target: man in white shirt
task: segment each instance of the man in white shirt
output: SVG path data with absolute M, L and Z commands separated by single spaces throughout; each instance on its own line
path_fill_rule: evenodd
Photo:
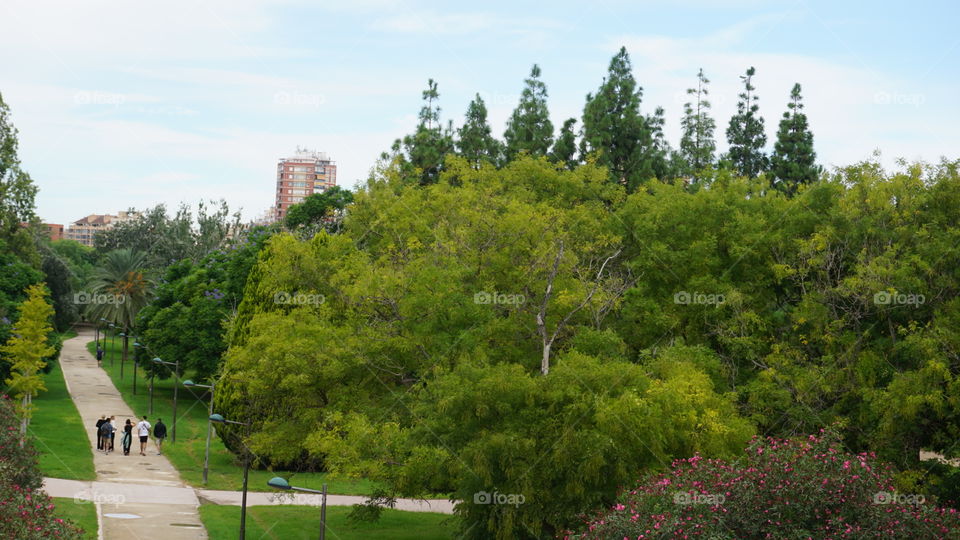
M 141 421 L 135 426 L 140 440 L 140 455 L 145 457 L 145 450 L 149 436 L 151 426 L 146 416 L 143 416 Z

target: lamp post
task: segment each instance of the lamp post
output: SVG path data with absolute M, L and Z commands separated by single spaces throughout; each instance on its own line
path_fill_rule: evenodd
M 206 485 L 208 480 L 209 459 L 212 425 L 211 417 L 213 416 L 213 402 L 215 385 L 215 381 L 209 385 L 196 384 L 192 380 L 188 379 L 183 382 L 183 386 L 190 388 L 204 388 L 210 390 L 210 400 L 208 412 L 208 424 L 205 449 L 205 455 L 203 473 L 203 484 Z
M 298 491 L 322 495 L 321 504 L 320 531 L 320 540 L 325 540 L 326 503 L 327 495 L 327 486 L 324 482 L 322 486 L 322 491 L 299 487 L 290 485 L 286 479 L 282 477 L 275 477 L 267 482 L 268 485 L 277 489 Z
M 110 323 L 109 325 L 111 329 L 115 329 L 114 330 L 111 336 L 111 350 L 115 351 L 116 326 L 114 323 Z M 115 352 L 110 355 L 110 361 L 111 367 L 114 365 Z M 105 343 L 106 345 L 106 338 Z
M 127 335 L 125 332 L 121 332 L 119 335 L 122 339 L 123 346 L 121 359 L 120 370 L 120 376 L 121 380 L 123 379 L 124 369 L 124 365 L 127 354 Z
M 154 374 L 152 369 L 150 373 L 149 398 L 149 413 L 152 417 L 153 413 L 153 386 Z M 149 353 L 149 348 L 145 345 L 135 341 L 134 347 L 138 347 L 142 348 L 145 352 Z M 135 371 L 134 380 L 134 395 L 136 392 L 136 371 Z M 137 365 L 135 362 L 135 369 Z
M 175 443 L 176 439 L 177 411 L 177 401 L 179 381 L 179 360 L 172 362 L 164 361 L 158 357 L 153 359 L 154 363 L 170 366 L 174 366 L 175 383 L 174 390 L 173 413 L 172 434 L 171 441 Z M 151 397 L 152 395 L 152 387 L 153 385 L 151 381 Z
M 248 476 L 250 464 L 250 452 L 241 439 L 241 443 L 244 447 L 244 471 L 242 493 L 241 518 L 239 540 L 245 540 L 245 529 L 246 507 L 247 496 Z M 221 414 L 209 414 L 209 420 L 213 422 L 249 426 L 248 423 L 234 421 L 225 419 Z
M 133 387 L 133 395 L 136 395 L 137 391 L 137 370 L 138 364 L 137 355 L 138 354 L 134 353 L 133 364 L 134 362 Z M 142 347 L 146 348 L 137 341 L 136 337 L 132 346 L 135 348 Z M 152 411 L 149 412 L 152 414 Z
M 102 317 L 100 319 L 100 323 L 102 323 L 104 327 L 105 327 L 103 333 L 102 331 L 104 343 L 103 346 L 104 351 L 106 354 L 106 339 L 107 333 L 106 326 L 108 323 L 106 319 Z M 100 345 L 99 342 L 99 338 L 97 342 L 97 347 L 101 346 Z M 99 330 L 99 325 L 98 328 Z

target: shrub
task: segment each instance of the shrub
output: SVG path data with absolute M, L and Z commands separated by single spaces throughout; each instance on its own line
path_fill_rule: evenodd
M 764 538 L 793 539 L 824 538 L 960 538 L 960 517 L 955 509 L 938 508 L 926 501 L 922 495 L 896 493 L 890 466 L 878 464 L 873 453 L 850 454 L 839 450 L 839 438 L 831 431 L 799 440 L 754 439 L 746 450 L 746 455 L 732 463 L 695 457 L 674 461 L 669 473 L 648 475 L 636 489 L 623 493 L 617 504 L 589 521 L 584 531 L 567 537 L 592 538 L 721 538 L 725 539 Z
M 18 418 L 8 397 L 3 395 L 0 399 L 0 538 L 28 540 L 54 538 L 81 538 L 82 531 L 71 523 L 53 516 L 54 506 L 49 496 L 39 490 L 43 478 L 37 467 L 36 451 L 30 442 L 20 446 Z

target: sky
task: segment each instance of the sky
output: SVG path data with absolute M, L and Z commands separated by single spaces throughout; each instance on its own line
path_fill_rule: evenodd
M 667 140 L 677 147 L 683 105 L 701 67 L 709 79 L 719 150 L 727 149 L 724 131 L 735 109 L 743 72 L 751 65 L 771 148 L 793 83 L 800 82 L 819 160 L 828 167 L 855 163 L 880 150 L 883 162 L 891 167 L 897 158 L 932 160 L 960 157 L 960 99 L 960 34 L 956 30 L 960 7 L 956 2 L 875 2 L 715 0 L 546 2 L 443 2 L 376 0 L 325 1 L 275 0 L 168 0 L 164 2 L 4 0 L 0 3 L 0 89 L 19 131 L 21 162 L 38 186 L 37 211 L 44 222 L 67 224 L 91 213 L 115 213 L 121 210 L 223 199 L 249 221 L 274 204 L 276 162 L 301 146 L 326 152 L 337 162 L 339 185 L 350 188 L 365 181 L 378 156 L 397 138 L 413 131 L 427 79 L 438 80 L 442 118 L 460 125 L 469 101 L 478 93 L 487 103 L 494 132 L 500 137 L 533 63 L 539 64 L 548 90 L 551 116 L 556 128 L 568 117 L 580 118 L 586 95 L 600 87 L 611 57 L 625 45 L 643 93 L 643 113 L 665 107 Z

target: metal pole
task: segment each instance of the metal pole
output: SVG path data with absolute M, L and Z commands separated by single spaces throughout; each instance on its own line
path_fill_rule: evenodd
M 110 356 L 111 363 L 111 367 L 113 367 L 114 363 L 115 353 L 116 352 L 115 343 L 116 332 L 114 328 L 113 336 L 112 334 L 111 339 L 111 348 L 113 352 Z
M 250 461 L 249 451 L 245 451 L 244 476 L 243 482 L 241 515 L 240 528 L 240 532 L 239 536 L 240 540 L 245 540 L 245 528 L 246 510 L 247 494 L 248 476 Z
M 122 381 L 124 372 L 124 365 L 127 355 L 128 341 L 128 337 L 125 330 L 122 345 L 122 351 L 120 371 L 120 377 Z
M 209 458 L 212 426 L 212 422 L 209 418 L 213 413 L 213 395 L 215 383 L 212 383 L 210 389 L 210 399 L 208 415 L 208 426 L 206 439 L 205 456 L 203 474 L 203 484 L 206 485 L 208 480 Z
M 149 393 L 149 413 L 152 417 L 153 413 L 153 400 L 154 378 L 154 374 L 151 370 L 150 380 Z
M 135 355 L 133 360 L 134 362 L 133 385 L 133 395 L 136 395 L 137 391 L 137 369 L 138 363 Z
M 327 485 L 324 483 L 322 487 L 322 496 L 321 513 L 320 536 L 320 540 L 325 540 L 325 531 L 326 513 L 327 491 Z
M 176 441 L 177 409 L 177 401 L 179 382 L 179 360 L 177 360 L 175 367 L 175 381 L 174 394 L 173 411 L 174 419 L 173 417 L 172 436 L 171 440 L 174 444 Z

